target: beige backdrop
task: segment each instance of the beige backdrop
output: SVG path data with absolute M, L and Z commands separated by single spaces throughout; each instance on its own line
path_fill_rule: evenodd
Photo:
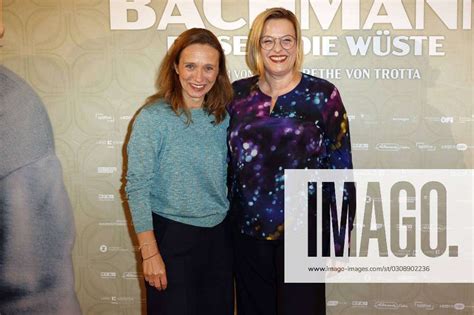
M 153 92 L 153 81 L 156 69 L 166 50 L 167 36 L 177 35 L 185 29 L 183 25 L 169 26 L 166 31 L 157 31 L 155 26 L 145 30 L 110 31 L 110 0 L 4 0 L 6 35 L 0 53 L 0 62 L 17 73 L 33 86 L 45 103 L 53 124 L 58 155 L 63 165 L 66 183 L 74 208 L 77 232 L 74 254 L 76 289 L 84 314 L 137 314 L 143 306 L 144 297 L 140 287 L 140 275 L 136 261 L 136 244 L 132 241 L 129 215 L 121 200 L 122 147 L 130 120 L 145 98 Z M 329 31 L 321 31 L 313 14 L 309 14 L 311 30 L 303 30 L 305 36 L 338 36 L 338 56 L 306 56 L 304 69 L 342 69 L 341 78 L 330 79 L 340 88 L 351 122 L 354 162 L 355 168 L 473 168 L 473 83 L 472 30 L 449 30 L 428 7 L 425 16 L 425 29 L 397 31 L 386 25 L 377 25 L 371 30 L 342 31 L 340 11 Z M 474 285 L 446 285 L 406 284 L 400 285 L 352 284 L 348 285 L 328 285 L 327 296 L 329 314 L 382 314 L 395 312 L 399 314 L 474 314 Z M 390 30 L 391 35 L 445 35 L 442 48 L 446 56 L 414 55 L 378 57 L 369 52 L 366 56 L 350 56 L 344 44 L 346 36 L 374 36 L 377 29 Z M 421 80 L 383 80 L 374 78 L 374 68 L 407 68 L 420 70 Z M 221 4 L 224 18 L 230 21 L 242 17 L 248 20 L 248 1 L 223 0 Z M 230 54 L 228 60 L 232 81 L 247 69 L 243 57 Z M 367 68 L 371 78 L 355 80 L 344 75 L 346 69 Z M 239 36 L 248 34 L 248 24 L 236 31 L 222 31 L 213 27 L 204 19 L 206 26 L 218 35 Z M 161 0 L 151 2 L 159 19 L 167 2 Z M 360 1 L 362 22 L 374 1 Z M 403 1 L 410 20 L 414 21 L 414 1 Z M 202 2 L 198 0 L 194 3 L 203 17 Z M 295 1 L 298 14 L 302 1 Z

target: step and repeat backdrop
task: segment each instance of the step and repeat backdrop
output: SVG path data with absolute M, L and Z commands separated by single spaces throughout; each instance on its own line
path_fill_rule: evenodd
M 75 267 L 76 289 L 84 314 L 136 314 L 143 310 L 144 293 L 129 211 L 123 197 L 124 144 L 131 119 L 146 97 L 152 93 L 156 70 L 171 43 L 185 28 L 206 27 L 218 36 L 224 48 L 232 81 L 252 75 L 245 64 L 245 45 L 249 28 L 254 17 L 267 7 L 282 6 L 294 11 L 300 20 L 304 39 L 305 60 L 302 71 L 332 81 L 339 88 L 349 115 L 355 168 L 418 169 L 446 168 L 451 169 L 471 169 L 473 165 L 473 71 L 472 0 L 194 0 L 3 0 L 6 33 L 0 52 L 0 62 L 30 83 L 45 103 L 54 128 L 57 153 L 63 165 L 65 180 L 74 209 L 77 234 L 73 256 Z M 361 284 L 327 284 L 327 308 L 329 314 L 474 314 L 474 289 L 472 284 Z

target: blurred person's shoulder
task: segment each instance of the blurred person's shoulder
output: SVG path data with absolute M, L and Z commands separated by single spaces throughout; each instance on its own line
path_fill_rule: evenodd
M 4 98 L 11 97 L 17 97 L 24 98 L 33 97 L 38 98 L 38 96 L 27 82 L 15 73 L 4 66 L 0 64 L 0 97 Z M 5 102 L 1 102 L 2 107 L 10 105 Z
M 54 154 L 54 141 L 52 129 L 48 114 L 44 105 L 39 96 L 29 84 L 12 71 L 3 66 L 0 66 L 0 146 L 2 149 L 0 152 L 0 178 L 4 177 L 10 173 L 28 164 L 38 160 L 50 154 Z

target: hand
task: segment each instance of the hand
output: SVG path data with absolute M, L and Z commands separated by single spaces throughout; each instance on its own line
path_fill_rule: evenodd
M 140 245 L 139 248 L 143 261 L 142 265 L 143 269 L 144 278 L 151 286 L 156 287 L 159 291 L 167 289 L 167 279 L 164 261 L 163 260 L 158 247 L 153 230 L 143 232 L 137 233 L 138 240 Z
M 143 260 L 143 271 L 145 280 L 152 286 L 156 287 L 159 291 L 167 289 L 167 279 L 164 261 L 163 260 L 159 252 L 157 252 L 149 258 Z

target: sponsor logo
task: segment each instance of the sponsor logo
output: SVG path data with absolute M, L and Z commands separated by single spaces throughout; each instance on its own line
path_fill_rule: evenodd
M 357 229 L 360 229 L 365 228 L 365 224 L 363 223 L 357 223 L 357 222 L 353 224 L 353 227 Z
M 124 248 L 123 248 L 116 246 L 110 246 L 102 245 L 99 247 L 99 251 L 102 253 L 111 252 L 126 252 L 131 250 Z
M 97 173 L 102 174 L 112 174 L 116 172 L 117 172 L 117 167 L 99 166 L 101 167 L 97 167 Z
M 394 117 L 393 116 L 392 121 L 403 122 L 409 122 L 411 120 L 410 117 Z
M 101 297 L 100 301 L 109 302 L 112 304 L 132 304 L 135 302 L 135 298 L 134 297 L 126 296 L 121 297 L 115 296 L 109 296 L 111 297 L 105 296 L 107 297 Z
M 450 124 L 454 123 L 454 117 L 450 116 L 443 116 L 439 117 L 435 116 L 430 116 L 432 117 L 424 117 L 425 120 L 435 123 Z
M 446 226 L 442 225 L 432 224 L 421 224 L 421 231 L 425 232 L 428 231 L 444 231 L 446 230 Z
M 397 230 L 406 229 L 408 231 L 412 230 L 416 230 L 416 226 L 415 226 L 411 224 L 396 224 L 396 226 L 395 226 Z M 383 225 L 382 226 L 383 228 Z
M 367 151 L 369 148 L 369 144 L 365 143 L 355 143 L 352 145 L 352 149 L 358 151 Z
M 100 272 L 100 277 L 103 279 L 115 279 L 117 275 L 116 276 L 116 272 Z
M 473 114 L 470 118 L 469 116 L 463 117 L 459 117 L 458 119 L 460 123 L 465 123 L 474 122 L 474 116 Z
M 363 123 L 373 125 L 379 124 L 379 122 L 376 116 L 369 114 L 365 114 L 363 113 L 359 115 Z
M 115 197 L 113 194 L 98 194 L 98 200 L 101 201 L 114 201 Z
M 456 149 L 459 151 L 464 151 L 468 149 L 468 146 L 467 145 L 463 143 L 458 143 L 460 144 L 456 144 Z
M 114 147 L 123 145 L 124 141 L 122 140 L 112 140 L 102 139 L 104 140 L 99 140 L 95 143 L 98 145 L 102 145 L 107 147 L 108 148 L 116 148 Z
M 355 307 L 368 307 L 368 301 L 352 301 L 352 306 Z
M 440 118 L 440 122 L 444 124 L 452 123 L 454 122 L 454 118 L 449 116 L 443 116 Z
M 399 308 L 399 304 L 395 302 L 389 302 L 379 301 L 375 303 L 374 307 L 378 309 L 393 310 L 398 310 Z
M 446 150 L 456 150 L 456 145 L 443 145 L 442 144 L 441 149 Z
M 448 150 L 452 150 L 465 151 L 473 146 L 468 146 L 468 145 L 464 143 L 460 143 L 458 144 L 452 145 L 446 144 L 448 145 L 443 145 L 442 144 L 441 149 Z
M 465 305 L 462 303 L 458 303 L 454 304 L 454 309 L 457 310 L 463 310 L 465 309 Z
M 141 276 L 138 275 L 138 272 L 134 271 L 126 271 L 122 274 L 122 278 L 125 279 L 137 279 L 141 277 Z
M 104 113 L 96 113 L 95 116 L 96 119 L 101 121 L 105 121 L 109 123 L 113 123 L 115 120 L 113 116 L 102 114 Z
M 416 147 L 420 150 L 425 151 L 434 151 L 436 150 L 436 146 L 420 142 L 418 143 L 416 143 Z
M 98 226 L 125 226 L 127 225 L 127 221 L 125 220 L 115 220 L 117 221 L 105 222 L 99 222 Z
M 326 305 L 332 307 L 337 306 L 339 305 L 339 301 L 335 300 L 331 300 L 327 301 Z
M 141 277 L 137 272 L 125 272 L 122 274 L 122 278 L 125 279 L 137 279 Z
M 409 149 L 409 147 L 405 146 L 401 146 L 400 144 L 394 143 L 378 143 L 376 146 L 376 150 L 381 151 L 389 151 L 393 152 L 402 150 L 403 149 Z
M 382 199 L 378 197 L 367 196 L 365 197 L 366 203 L 372 203 L 370 202 L 378 203 L 382 203 Z

